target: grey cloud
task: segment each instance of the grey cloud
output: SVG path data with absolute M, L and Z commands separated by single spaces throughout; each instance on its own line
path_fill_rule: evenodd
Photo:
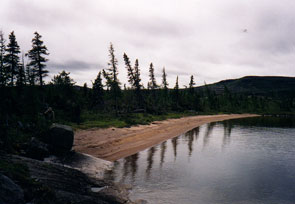
M 100 65 L 98 65 L 93 63 L 89 63 L 82 61 L 74 60 L 70 60 L 72 61 L 67 61 L 63 63 L 53 62 L 48 62 L 48 66 L 51 71 L 56 72 L 58 71 L 59 72 L 63 70 L 73 72 L 79 71 L 80 72 L 87 71 L 95 69 L 99 70 L 98 69 L 100 68 L 101 70 L 102 66 Z
M 295 16 L 294 12 L 295 4 L 294 0 L 283 0 L 279 1 L 269 0 L 227 0 L 223 1 L 217 0 L 199 1 L 183 0 L 185 1 L 171 0 L 156 1 L 134 0 L 119 1 L 115 0 L 101 1 L 90 0 L 86 1 L 78 0 L 66 0 L 62 1 L 52 0 L 2 0 L 0 11 L 1 24 L 7 29 L 15 29 L 21 45 L 26 51 L 29 46 L 32 34 L 37 28 L 44 37 L 44 41 L 50 52 L 48 67 L 54 74 L 64 69 L 70 72 L 79 83 L 92 80 L 99 70 L 106 67 L 108 59 L 108 48 L 109 42 L 113 42 L 116 50 L 116 55 L 119 61 L 119 76 L 122 84 L 127 83 L 126 72 L 122 56 L 125 51 L 133 62 L 138 57 L 142 73 L 142 80 L 145 85 L 148 79 L 148 69 L 150 61 L 154 63 L 156 76 L 159 84 L 163 66 L 165 66 L 170 86 L 174 87 L 176 74 L 180 76 L 180 83 L 187 84 L 188 76 L 192 75 L 196 76 L 198 84 L 208 83 L 224 79 L 256 74 L 273 75 L 280 74 L 294 76 L 295 52 Z M 4 30 L 5 34 L 11 30 Z M 247 28 L 247 32 L 242 31 Z

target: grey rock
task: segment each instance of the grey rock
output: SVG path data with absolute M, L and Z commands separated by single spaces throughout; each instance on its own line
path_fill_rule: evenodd
M 49 145 L 50 152 L 51 150 L 53 154 L 60 155 L 64 154 L 68 152 L 72 149 L 74 138 L 74 133 L 73 129 L 69 126 L 57 124 L 53 124 L 50 128 L 49 132 L 46 139 Z
M 0 204 L 23 204 L 24 202 L 24 193 L 22 189 L 9 178 L 1 174 L 0 175 Z
M 35 159 L 42 160 L 49 155 L 48 145 L 42 142 L 36 138 L 33 137 L 27 145 L 27 147 L 25 153 L 26 156 Z

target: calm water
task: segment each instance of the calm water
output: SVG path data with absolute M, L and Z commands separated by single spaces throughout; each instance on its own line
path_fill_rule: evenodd
M 241 119 L 209 124 L 202 126 L 156 146 L 115 162 L 114 170 L 106 173 L 105 177 L 134 186 L 131 195 L 131 199 L 144 199 L 151 203 L 199 204 L 216 203 L 233 203 L 238 204 L 255 203 L 276 204 L 295 203 L 295 122 L 288 119 L 264 118 L 251 119 Z

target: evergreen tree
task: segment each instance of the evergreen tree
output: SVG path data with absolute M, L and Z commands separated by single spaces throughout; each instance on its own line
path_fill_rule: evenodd
M 135 63 L 134 68 L 131 66 L 130 61 L 125 52 L 123 56 L 124 60 L 128 75 L 128 81 L 133 89 L 135 89 L 135 92 L 137 100 L 137 103 L 140 107 L 142 104 L 141 87 L 142 87 L 141 83 L 140 72 L 138 59 L 136 59 Z
M 5 48 L 6 50 L 4 35 L 2 31 L 0 29 L 0 87 L 6 85 L 6 72 L 4 64 Z
M 16 85 L 20 87 L 25 85 L 26 81 L 25 76 L 25 70 L 24 59 L 24 55 L 22 55 L 22 63 L 19 63 L 18 71 L 16 75 L 17 81 L 16 80 Z
M 111 96 L 111 97 L 114 101 L 115 111 L 116 111 L 116 115 L 118 114 L 119 104 L 119 102 L 118 101 L 121 95 L 120 83 L 118 79 L 118 62 L 116 58 L 114 53 L 115 51 L 111 42 L 110 45 L 109 52 L 110 62 L 108 63 L 109 67 L 106 72 L 104 69 L 103 72 L 103 76 L 106 78 L 107 82 L 107 87 L 110 88 Z
M 10 86 L 13 86 L 14 84 L 14 80 L 19 67 L 19 58 L 20 48 L 16 40 L 16 38 L 14 34 L 14 31 L 12 31 L 9 36 L 9 42 L 5 50 L 6 52 L 5 56 L 4 57 L 6 73 L 7 73 L 7 78 L 10 79 Z
M 167 81 L 167 75 L 165 71 L 165 67 L 164 66 L 162 73 L 162 86 L 164 90 L 168 90 L 168 85 L 169 85 Z
M 178 109 L 179 107 L 179 89 L 178 76 L 177 76 L 175 85 L 174 90 L 174 99 L 175 109 Z
M 149 69 L 149 75 L 150 79 L 149 84 L 149 88 L 153 90 L 159 87 L 157 86 L 159 85 L 157 85 L 154 73 L 154 68 L 152 63 L 151 62 Z
M 194 88 L 193 90 L 195 84 L 193 75 L 192 74 L 190 78 L 189 89 L 190 93 L 194 93 L 193 92 Z
M 43 86 L 44 80 L 43 82 L 43 78 L 47 76 L 48 70 L 45 69 L 46 67 L 45 61 L 46 62 L 49 60 L 45 58 L 45 55 L 49 55 L 47 48 L 44 44 L 43 46 L 43 41 L 41 40 L 42 36 L 37 33 L 39 32 L 34 32 L 35 36 L 32 40 L 32 49 L 28 52 L 28 56 L 30 60 L 29 65 L 35 74 L 36 80 L 39 81 L 40 86 Z
M 102 81 L 101 72 L 99 72 L 96 79 L 95 80 L 93 84 L 93 105 L 95 106 L 99 106 L 97 107 L 102 108 L 104 104 L 103 97 L 104 93 Z
M 53 77 L 52 82 L 52 84 L 59 86 L 69 87 L 73 86 L 76 82 L 71 78 L 70 77 L 70 72 L 66 72 L 64 69 L 62 72 L 57 75 Z

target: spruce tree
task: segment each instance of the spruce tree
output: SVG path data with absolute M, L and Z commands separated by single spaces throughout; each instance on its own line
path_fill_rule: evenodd
M 25 70 L 24 59 L 24 55 L 22 55 L 22 63 L 19 63 L 17 75 L 16 73 L 17 82 L 16 80 L 16 85 L 20 87 L 24 86 L 26 82 L 25 75 Z
M 167 81 L 167 75 L 165 71 L 165 67 L 163 67 L 162 74 L 162 86 L 164 90 L 168 90 L 168 85 L 169 85 Z
M 149 69 L 149 78 L 150 76 L 149 84 L 149 88 L 153 90 L 159 87 L 157 86 L 159 85 L 157 85 L 154 73 L 154 70 L 153 63 L 151 63 Z
M 116 112 L 116 116 L 118 113 L 119 105 L 119 101 L 118 101 L 121 96 L 120 81 L 119 83 L 118 76 L 118 62 L 116 58 L 114 53 L 115 51 L 112 43 L 110 43 L 109 54 L 110 60 L 108 64 L 109 68 L 108 67 L 107 71 L 103 70 L 103 76 L 106 78 L 107 82 L 107 87 L 110 88 L 111 97 L 114 101 L 115 110 Z
M 193 93 L 193 89 L 195 84 L 193 75 L 192 74 L 190 78 L 189 89 L 190 93 Z
M 14 84 L 14 80 L 18 71 L 19 65 L 19 58 L 20 48 L 16 40 L 16 38 L 14 34 L 14 31 L 12 31 L 9 36 L 9 42 L 5 50 L 6 52 L 5 56 L 4 57 L 5 67 L 7 75 L 7 77 L 10 81 L 10 86 L 13 86 Z
M 44 57 L 47 55 L 49 55 L 47 48 L 44 44 L 43 46 L 43 41 L 41 40 L 42 36 L 37 32 L 34 32 L 35 36 L 32 40 L 32 48 L 29 52 L 28 50 L 28 56 L 30 60 L 29 65 L 33 71 L 37 81 L 39 81 L 40 86 L 43 86 L 44 80 L 43 82 L 43 78 L 47 76 L 48 70 L 45 69 L 46 67 L 45 61 L 46 62 L 49 60 Z
M 6 72 L 4 64 L 5 49 L 6 49 L 5 45 L 5 41 L 3 32 L 0 29 L 0 87 L 6 85 Z
M 175 108 L 178 109 L 179 103 L 179 89 L 178 76 L 177 76 L 175 85 L 174 90 L 174 102 L 176 106 Z
M 97 106 L 101 109 L 102 108 L 104 103 L 103 98 L 104 93 L 102 81 L 101 72 L 99 72 L 97 76 L 97 77 L 93 83 L 93 95 L 92 100 L 93 106 Z

